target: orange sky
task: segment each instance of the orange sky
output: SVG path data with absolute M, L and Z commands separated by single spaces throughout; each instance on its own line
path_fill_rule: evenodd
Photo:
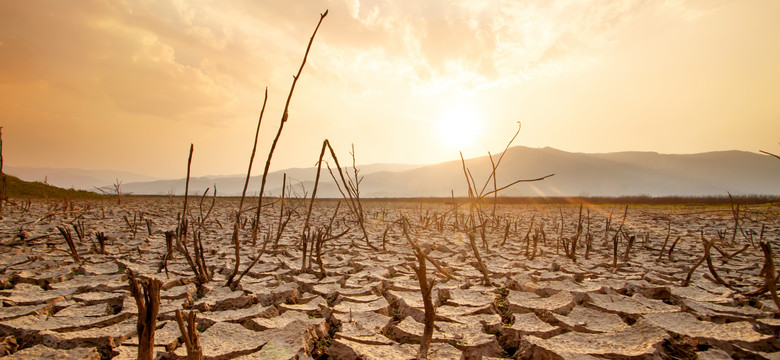
M 433 163 L 457 158 L 460 149 L 467 158 L 501 151 L 521 120 L 523 129 L 515 144 L 583 152 L 646 150 L 668 153 L 687 153 L 726 149 L 780 151 L 780 0 L 552 1 L 401 1 L 331 0 L 274 1 L 236 0 L 192 2 L 180 0 L 111 2 L 99 0 L 72 1 L 0 1 L 0 119 L 6 166 L 61 167 L 126 170 L 160 177 L 183 177 L 189 143 L 195 143 L 193 175 L 245 173 L 265 86 L 269 87 L 269 100 L 254 174 L 259 172 L 276 129 L 288 90 L 320 12 L 330 10 L 315 40 L 271 168 L 313 166 L 325 137 L 345 159 L 353 142 L 359 163 Z M 446 128 L 465 121 L 468 139 L 443 139 L 464 135 Z

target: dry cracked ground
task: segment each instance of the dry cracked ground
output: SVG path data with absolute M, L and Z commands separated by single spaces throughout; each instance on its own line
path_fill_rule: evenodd
M 411 265 L 417 262 L 402 229 L 402 217 L 408 221 L 410 234 L 442 269 L 427 263 L 427 278 L 437 279 L 431 295 L 436 309 L 430 359 L 484 358 L 593 359 L 611 358 L 662 359 L 780 358 L 778 308 L 765 287 L 765 256 L 758 244 L 761 237 L 780 252 L 778 205 L 741 206 L 736 237 L 731 206 L 630 206 L 623 222 L 624 206 L 590 206 L 581 211 L 576 205 L 515 205 L 483 206 L 482 226 L 471 230 L 489 276 L 486 282 L 463 226 L 469 207 L 461 205 L 456 218 L 451 204 L 368 201 L 364 205 L 366 230 L 373 248 L 368 247 L 356 219 L 343 203 L 334 217 L 336 201 L 316 202 L 310 228 L 345 234 L 321 245 L 322 272 L 316 258 L 302 269 L 301 236 L 307 209 L 304 201 L 272 202 L 263 209 L 257 243 L 253 246 L 251 232 L 255 209 L 244 212 L 240 222 L 241 272 L 253 261 L 267 235 L 270 240 L 262 257 L 234 289 L 224 286 L 236 262 L 231 236 L 239 201 L 220 198 L 209 215 L 210 200 L 191 199 L 188 216 L 193 224 L 204 218 L 199 230 L 205 264 L 212 278 L 200 285 L 181 250 L 165 262 L 167 250 L 164 232 L 176 229 L 181 198 L 124 198 L 120 206 L 115 199 L 83 202 L 20 201 L 4 210 L 0 226 L 0 352 L 9 359 L 135 359 L 139 341 L 137 330 L 138 309 L 129 289 L 128 272 L 163 282 L 153 347 L 158 358 L 184 359 L 188 354 L 174 316 L 177 309 L 195 310 L 199 339 L 205 359 L 412 359 L 417 355 L 425 316 L 420 286 Z M 57 226 L 70 230 L 79 260 L 68 246 Z M 713 244 L 709 264 L 706 260 L 702 235 Z M 280 219 L 290 219 L 275 245 Z M 101 253 L 97 233 L 105 234 L 105 249 Z M 190 252 L 194 250 L 191 233 L 186 240 Z

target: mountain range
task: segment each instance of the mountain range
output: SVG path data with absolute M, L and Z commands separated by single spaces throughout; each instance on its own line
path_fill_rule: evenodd
M 496 186 L 500 188 L 517 180 L 538 178 L 551 174 L 555 175 L 539 182 L 520 183 L 500 192 L 504 196 L 629 196 L 633 195 L 670 196 L 757 195 L 780 195 L 780 161 L 770 156 L 742 151 L 721 151 L 692 154 L 661 154 L 652 152 L 576 153 L 549 148 L 531 148 L 518 146 L 509 148 L 497 168 Z M 429 165 L 378 164 L 358 166 L 359 174 L 363 178 L 360 184 L 361 197 L 435 197 L 466 196 L 468 190 L 461 160 Z M 317 168 L 292 168 L 268 174 L 265 195 L 278 196 L 281 192 L 283 174 L 288 174 L 288 196 L 311 195 Z M 184 178 L 171 180 L 149 179 L 132 180 L 133 176 L 123 176 L 122 191 L 126 193 L 153 195 L 183 194 L 185 182 Z M 190 179 L 190 193 L 202 193 L 209 187 L 217 187 L 218 195 L 231 196 L 240 195 L 245 181 L 245 175 L 195 177 Z M 465 164 L 481 191 L 492 170 L 491 160 L 488 156 L 466 159 Z M 341 197 L 340 193 L 324 167 L 317 197 Z M 252 176 L 247 195 L 257 195 L 260 187 L 260 176 Z M 495 154 L 492 159 L 497 162 L 502 154 Z M 493 188 L 493 182 L 489 181 L 488 191 Z M 110 186 L 115 180 L 101 183 Z

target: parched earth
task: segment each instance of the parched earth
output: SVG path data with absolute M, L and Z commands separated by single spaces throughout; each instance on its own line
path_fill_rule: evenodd
M 489 284 L 481 271 L 464 227 L 469 206 L 459 206 L 456 217 L 452 204 L 368 201 L 363 204 L 370 247 L 348 207 L 342 203 L 335 217 L 336 201 L 317 201 L 310 228 L 346 235 L 325 242 L 322 248 L 323 275 L 316 259 L 302 268 L 301 240 L 308 203 L 289 199 L 283 210 L 276 200 L 263 209 L 258 238 L 253 246 L 251 231 L 255 209 L 244 212 L 240 224 L 241 272 L 253 261 L 268 237 L 267 251 L 234 289 L 224 285 L 235 264 L 235 249 L 230 241 L 239 201 L 219 198 L 209 214 L 210 199 L 191 199 L 189 206 L 190 232 L 199 223 L 204 259 L 213 279 L 200 285 L 181 251 L 166 261 L 165 231 L 176 230 L 181 198 L 124 198 L 120 206 L 115 199 L 87 202 L 19 201 L 3 210 L 0 233 L 0 353 L 10 359 L 136 359 L 139 340 L 135 329 L 139 311 L 129 289 L 128 274 L 162 280 L 161 302 L 154 339 L 157 358 L 184 359 L 188 355 L 175 319 L 175 310 L 195 310 L 200 345 L 205 359 L 411 359 L 417 357 L 425 315 L 419 283 L 411 266 L 417 262 L 402 229 L 403 217 L 410 223 L 410 235 L 428 254 L 427 278 L 437 280 L 431 294 L 436 312 L 429 358 L 607 359 L 780 359 L 778 307 L 764 287 L 762 239 L 770 243 L 779 262 L 780 208 L 776 205 L 741 206 L 737 236 L 730 206 L 630 206 L 623 222 L 624 206 L 585 206 L 580 217 L 579 205 L 515 205 L 483 206 L 481 226 L 470 230 L 487 269 Z M 711 268 L 705 260 L 686 278 L 705 253 L 701 235 L 714 244 L 710 251 Z M 70 230 L 80 262 L 75 259 L 57 225 Z M 106 234 L 105 253 L 100 253 L 97 232 Z M 275 245 L 280 219 L 290 219 Z M 193 251 L 192 234 L 188 234 L 188 250 Z M 74 226 L 84 231 L 81 239 Z M 564 255 L 572 247 L 574 256 Z

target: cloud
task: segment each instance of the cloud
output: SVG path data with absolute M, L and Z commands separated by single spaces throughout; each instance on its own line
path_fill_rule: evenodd
M 626 44 L 630 31 L 654 31 L 642 23 L 662 24 L 669 19 L 693 21 L 728 0 L 586 0 L 508 0 L 412 1 L 390 0 L 299 0 L 295 1 L 209 0 L 194 2 L 182 0 L 128 0 L 117 2 L 85 0 L 76 3 L 46 0 L 0 1 L 0 105 L 4 110 L 4 125 L 36 128 L 54 142 L 68 129 L 104 129 L 94 136 L 119 137 L 134 120 L 159 132 L 185 128 L 194 135 L 212 136 L 219 129 L 226 138 L 253 126 L 265 86 L 270 90 L 269 114 L 279 110 L 320 13 L 329 8 L 329 15 L 319 31 L 296 94 L 295 112 L 305 132 L 324 123 L 344 133 L 356 129 L 377 129 L 367 119 L 389 123 L 410 113 L 422 119 L 436 116 L 437 107 L 461 95 L 496 94 L 536 77 L 586 68 L 600 61 L 616 47 Z M 307 135 L 315 141 L 325 135 L 317 133 Z M 332 110 L 339 114 L 324 114 L 323 109 Z M 421 126 L 417 120 L 409 126 Z
M 245 0 L 193 3 L 177 0 L 148 2 L 144 1 L 111 2 L 85 1 L 76 6 L 59 2 L 36 1 L 3 3 L 0 30 L 0 82 L 22 83 L 44 80 L 55 86 L 65 86 L 85 92 L 98 92 L 119 111 L 171 120 L 213 122 L 232 112 L 265 86 L 286 88 L 293 65 L 298 63 L 319 12 L 331 9 L 317 45 L 324 55 L 310 64 L 315 75 L 353 89 L 357 93 L 372 88 L 378 76 L 402 77 L 412 91 L 425 92 L 452 86 L 468 89 L 518 82 L 541 71 L 565 71 L 597 59 L 600 50 L 612 45 L 624 26 L 641 12 L 656 11 L 692 16 L 723 1 L 666 1 L 661 3 L 644 0 L 600 1 L 449 1 L 307 0 L 292 2 L 261 2 Z M 372 72 L 361 81 L 361 72 Z

